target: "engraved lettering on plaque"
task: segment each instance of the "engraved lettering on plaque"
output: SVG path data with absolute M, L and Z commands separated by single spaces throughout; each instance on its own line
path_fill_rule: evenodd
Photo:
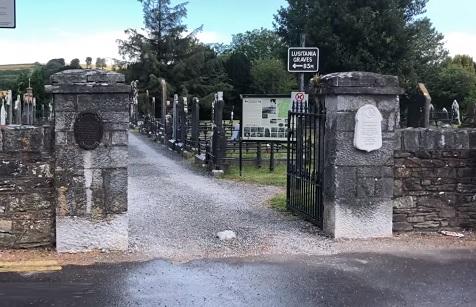
M 86 150 L 93 150 L 97 148 L 101 142 L 103 135 L 103 121 L 101 117 L 96 113 L 90 112 L 82 112 L 77 116 L 74 126 L 74 134 L 75 140 L 79 147 Z
M 377 150 L 382 147 L 382 127 L 381 123 L 383 118 L 379 110 L 375 106 L 371 105 L 365 105 L 359 109 L 356 115 L 356 121 L 354 139 L 354 145 L 357 149 L 369 152 Z

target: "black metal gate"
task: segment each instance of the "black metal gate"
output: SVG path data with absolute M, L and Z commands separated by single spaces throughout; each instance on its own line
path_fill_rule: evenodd
M 322 228 L 323 214 L 323 200 L 322 195 L 324 160 L 325 110 L 322 102 L 318 102 L 308 105 L 301 103 L 293 103 L 292 109 L 288 114 L 288 152 L 287 175 L 287 208 L 292 211 L 300 215 L 316 224 Z

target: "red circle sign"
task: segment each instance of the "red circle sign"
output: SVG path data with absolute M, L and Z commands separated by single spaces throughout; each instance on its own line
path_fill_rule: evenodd
M 297 102 L 301 102 L 305 100 L 305 96 L 304 93 L 299 93 L 295 95 L 295 99 Z

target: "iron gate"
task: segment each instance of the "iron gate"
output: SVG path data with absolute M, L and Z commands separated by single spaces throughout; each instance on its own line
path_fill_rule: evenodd
M 293 103 L 291 111 L 288 114 L 288 145 L 287 180 L 287 208 L 293 212 L 301 215 L 322 228 L 323 214 L 323 199 L 322 195 L 323 179 L 324 157 L 325 110 L 322 101 L 309 105 L 302 103 Z

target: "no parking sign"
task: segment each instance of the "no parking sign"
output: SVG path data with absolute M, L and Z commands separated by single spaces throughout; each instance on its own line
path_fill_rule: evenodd
M 305 106 L 307 106 L 308 98 L 309 100 L 309 95 L 304 92 L 292 92 L 291 95 L 291 100 L 293 101 L 293 105 L 297 108 L 302 108 Z

